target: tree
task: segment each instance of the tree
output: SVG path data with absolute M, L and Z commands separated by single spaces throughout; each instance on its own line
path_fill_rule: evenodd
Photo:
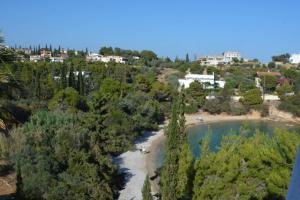
M 190 55 L 186 54 L 186 60 L 185 58 L 186 63 L 189 63 L 190 61 L 189 56 Z
M 186 93 L 188 97 L 189 96 L 194 99 L 197 103 L 198 104 L 198 108 L 199 108 L 204 105 L 205 100 L 205 96 L 206 96 L 205 92 L 203 88 L 203 86 L 200 82 L 196 81 L 195 81 L 190 84 L 189 88 L 186 89 Z
M 141 57 L 146 61 L 150 61 L 155 60 L 157 59 L 157 55 L 152 51 L 147 50 L 143 50 L 140 54 Z
M 183 200 L 191 199 L 192 193 L 194 169 L 193 171 L 194 163 L 194 158 L 190 150 L 187 140 L 181 145 L 179 156 L 178 166 L 177 179 L 177 189 L 176 187 L 177 198 Z
M 143 200 L 153 200 L 151 193 L 151 186 L 149 178 L 149 176 L 147 175 L 144 182 L 143 189 L 142 187 L 142 192 Z
M 109 55 L 114 55 L 114 52 L 112 47 L 102 47 L 99 51 L 99 53 L 102 55 L 106 55 L 104 56 Z
M 67 86 L 67 80 L 66 76 L 67 72 L 67 67 L 65 63 L 64 63 L 61 68 L 60 75 L 60 89 L 65 89 Z
M 81 68 L 79 68 L 77 82 L 77 91 L 78 91 L 80 95 L 84 95 L 84 88 L 85 88 L 83 75 L 82 74 Z
M 82 98 L 79 94 L 74 88 L 69 87 L 56 93 L 49 103 L 49 109 L 54 110 L 54 109 L 63 110 L 67 110 L 73 112 L 77 110 L 87 111 L 88 109 L 87 103 L 86 102 L 84 98 Z
M 288 63 L 289 62 L 290 54 L 286 53 L 286 54 L 279 55 L 277 56 L 273 56 L 272 59 L 273 62 L 279 62 Z
M 4 38 L 1 34 L 0 36 L 0 44 L 3 44 L 4 42 Z
M 273 91 L 275 90 L 278 83 L 277 82 L 277 77 L 273 76 L 264 76 L 263 79 L 263 85 L 264 83 L 263 87 L 268 91 Z
M 171 118 L 167 128 L 166 130 L 166 134 L 167 138 L 165 146 L 165 152 L 163 165 L 161 179 L 161 187 L 162 199 L 167 200 L 173 200 L 177 198 L 176 190 L 177 186 L 177 182 L 178 162 L 179 149 L 178 147 L 180 142 L 179 141 L 179 132 L 180 132 L 178 124 L 178 110 L 177 106 L 178 106 L 176 101 L 174 101 L 173 105 Z
M 76 88 L 75 80 L 74 69 L 73 63 L 72 63 L 70 68 L 68 80 L 68 87 Z
M 285 94 L 291 93 L 293 92 L 292 87 L 286 79 L 278 88 L 277 86 L 276 92 L 277 92 L 279 97 L 281 98 L 279 99 L 285 99 L 283 98 L 287 95 Z
M 98 199 L 102 200 L 106 199 L 110 200 L 115 199 L 118 187 L 114 181 L 116 172 L 116 169 L 110 159 L 97 150 L 100 149 L 100 144 L 95 143 L 95 138 L 99 137 L 98 133 L 92 132 L 88 132 L 86 127 L 82 125 L 82 119 L 86 119 L 86 117 L 60 112 L 48 112 L 44 111 L 35 113 L 27 123 L 13 132 L 11 138 L 15 142 L 11 152 L 11 160 L 17 172 L 18 182 L 17 192 L 23 197 L 19 199 Z
M 286 194 L 293 164 L 288 164 L 293 162 L 296 156 L 297 149 L 300 142 L 300 137 L 295 133 L 277 129 L 272 136 L 257 132 L 253 135 L 249 137 L 244 135 L 223 137 L 219 150 L 216 152 L 208 151 L 204 157 L 201 149 L 201 156 L 195 166 L 196 172 L 193 190 L 193 200 L 204 199 L 235 199 L 238 195 L 238 199 L 284 199 Z M 201 147 L 206 146 L 202 142 Z
M 268 68 L 271 69 L 276 68 L 276 66 L 275 62 L 271 62 L 269 63 L 268 64 Z
M 250 108 L 257 108 L 257 106 L 261 105 L 263 102 L 263 100 L 261 96 L 262 95 L 260 90 L 258 89 L 253 89 L 251 90 L 250 90 L 244 93 L 240 101 L 246 106 Z

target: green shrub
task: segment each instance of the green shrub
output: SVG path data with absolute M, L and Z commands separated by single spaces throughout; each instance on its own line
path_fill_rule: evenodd
M 79 93 L 73 88 L 69 87 L 56 93 L 48 105 L 49 109 L 54 110 L 54 109 L 63 110 L 75 111 L 78 110 L 86 111 L 88 110 L 88 106 L 84 98 L 79 95 Z

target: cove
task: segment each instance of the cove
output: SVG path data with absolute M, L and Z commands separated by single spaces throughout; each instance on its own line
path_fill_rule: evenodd
M 278 128 L 290 130 L 300 133 L 300 126 L 296 124 L 274 121 L 257 121 L 252 120 L 248 121 L 234 121 L 220 122 L 216 123 L 216 122 L 204 124 L 199 124 L 188 128 L 188 137 L 190 148 L 193 154 L 198 159 L 200 155 L 200 145 L 199 143 L 205 136 L 210 130 L 211 134 L 211 138 L 209 146 L 211 151 L 217 151 L 223 136 L 233 134 L 239 135 L 241 132 L 241 128 L 244 127 L 246 128 L 247 135 L 252 136 L 257 130 L 264 133 L 272 135 L 277 127 Z M 156 168 L 161 167 L 163 161 L 164 147 L 164 141 L 162 141 L 157 147 L 155 155 L 155 164 Z

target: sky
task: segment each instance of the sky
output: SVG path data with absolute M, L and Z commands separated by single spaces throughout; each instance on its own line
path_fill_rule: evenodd
M 0 29 L 6 40 L 6 44 L 11 46 L 18 45 L 24 46 L 52 44 L 53 47 L 63 47 L 73 49 L 83 49 L 87 48 L 91 51 L 98 51 L 100 47 L 105 46 L 119 47 L 125 49 L 141 50 L 145 49 L 152 50 L 162 57 L 168 56 L 172 58 L 178 57 L 184 58 L 187 52 L 191 58 L 202 55 L 218 55 L 225 51 L 240 51 L 245 58 L 257 58 L 265 62 L 269 61 L 272 55 L 284 53 L 295 53 L 300 52 L 300 0 L 150 0 L 53 0 L 49 1 L 35 0 L 1 0 L 0 7 Z

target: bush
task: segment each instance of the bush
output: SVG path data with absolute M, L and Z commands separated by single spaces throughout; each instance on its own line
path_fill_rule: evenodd
M 261 115 L 262 117 L 266 117 L 269 116 L 269 105 L 265 104 L 262 104 L 261 109 L 260 108 Z
M 203 108 L 203 110 L 209 112 L 211 114 L 220 114 L 222 111 L 222 105 L 219 99 L 210 99 L 212 100 L 207 100 L 204 105 Z
M 192 101 L 191 103 L 186 105 L 185 108 L 185 113 L 189 114 L 194 113 L 196 113 L 198 110 L 198 106 L 196 102 Z
M 69 87 L 63 90 L 62 90 L 55 94 L 51 101 L 50 101 L 48 105 L 49 109 L 54 110 L 54 109 L 63 110 L 75 111 L 78 110 L 86 111 L 89 109 L 87 104 L 84 98 L 79 95 L 79 93 L 73 88 Z
M 254 89 L 250 90 L 244 93 L 240 101 L 242 101 L 240 102 L 246 106 L 246 107 L 251 108 L 255 108 L 255 109 L 260 106 L 263 102 L 261 95 L 261 91 L 258 89 Z
M 230 114 L 233 115 L 243 115 L 247 113 L 248 113 L 249 110 L 242 104 L 239 102 L 231 102 L 229 103 L 230 109 Z

